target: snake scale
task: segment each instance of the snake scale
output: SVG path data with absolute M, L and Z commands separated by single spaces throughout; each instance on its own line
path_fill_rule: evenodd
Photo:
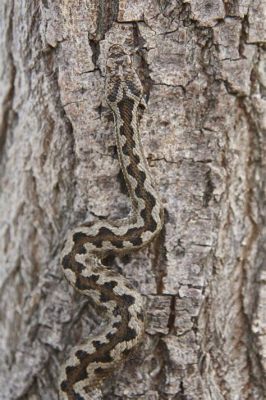
M 107 102 L 113 113 L 116 130 L 116 139 L 120 165 L 125 179 L 132 203 L 132 212 L 127 219 L 115 221 L 98 221 L 94 223 L 85 223 L 69 233 L 65 242 L 62 254 L 62 266 L 66 279 L 76 290 L 85 295 L 91 297 L 95 304 L 101 307 L 106 317 L 107 322 L 98 334 L 89 338 L 81 344 L 73 348 L 61 372 L 60 385 L 60 398 L 64 400 L 87 400 L 91 390 L 96 387 L 129 355 L 131 351 L 139 342 L 144 332 L 144 308 L 141 294 L 137 292 L 126 278 L 102 264 L 101 259 L 110 255 L 123 255 L 142 248 L 151 242 L 160 231 L 163 224 L 163 210 L 151 177 L 141 144 L 138 126 L 138 110 L 142 97 L 143 89 L 139 78 L 132 65 L 130 57 L 120 45 L 112 45 L 109 50 L 107 58 L 105 92 Z

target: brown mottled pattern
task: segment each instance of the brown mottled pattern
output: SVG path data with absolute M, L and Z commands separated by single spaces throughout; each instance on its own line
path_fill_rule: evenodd
M 128 307 L 133 304 L 135 300 L 133 296 L 123 295 L 115 295 L 112 289 L 118 284 L 114 281 L 111 281 L 102 285 L 96 283 L 99 277 L 100 276 L 94 275 L 89 278 L 86 278 L 79 276 L 76 283 L 76 287 L 81 291 L 93 288 L 101 293 L 101 301 L 103 304 L 111 300 L 115 301 L 117 305 L 114 311 L 115 315 L 121 314 L 121 322 L 118 322 L 113 325 L 117 328 L 115 335 L 110 333 L 107 336 L 109 342 L 102 344 L 97 342 L 96 340 L 92 342 L 96 350 L 94 354 L 89 354 L 79 349 L 75 354 L 80 361 L 79 366 L 67 367 L 66 372 L 66 379 L 61 384 L 61 389 L 68 394 L 69 398 L 74 394 L 73 385 L 82 378 L 83 380 L 87 375 L 86 370 L 89 364 L 95 362 L 104 364 L 107 366 L 95 372 L 95 378 L 96 382 L 101 378 L 107 376 L 112 370 L 113 366 L 109 366 L 112 360 L 110 352 L 116 345 L 122 341 L 128 341 L 134 339 L 136 336 L 136 331 L 127 325 L 131 318 L 128 311 Z M 140 320 L 144 317 L 140 314 Z
M 64 247 L 62 258 L 62 265 L 66 278 L 74 288 L 85 295 L 97 294 L 93 301 L 102 307 L 108 316 L 108 325 L 98 335 L 88 338 L 86 342 L 73 349 L 62 371 L 60 386 L 60 398 L 66 400 L 86 400 L 88 393 L 113 371 L 116 365 L 125 359 L 140 340 L 144 330 L 144 311 L 141 296 L 122 275 L 104 267 L 98 260 L 109 254 L 117 255 L 134 251 L 147 245 L 158 233 L 162 229 L 163 219 L 162 208 L 159 201 L 144 158 L 137 126 L 137 109 L 142 96 L 142 86 L 128 56 L 120 46 L 115 45 L 110 48 L 107 64 L 106 89 L 106 99 L 114 115 L 116 127 L 116 136 L 119 159 L 132 202 L 133 213 L 131 218 L 121 224 L 117 224 L 113 221 L 104 221 L 96 224 L 86 223 L 70 233 Z

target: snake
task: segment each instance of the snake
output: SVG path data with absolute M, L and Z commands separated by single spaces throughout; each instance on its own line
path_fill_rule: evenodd
M 120 220 L 97 220 L 93 222 L 85 222 L 68 233 L 64 243 L 61 258 L 61 263 L 65 278 L 72 287 L 82 294 L 90 297 L 96 307 L 100 308 L 105 322 L 97 334 L 93 334 L 71 349 L 70 354 L 61 370 L 59 385 L 60 400 L 88 400 L 90 392 L 96 388 L 127 359 L 143 338 L 145 326 L 145 309 L 143 297 L 122 273 L 104 265 L 103 259 L 109 256 L 122 256 L 143 248 L 149 244 L 161 231 L 163 224 L 163 208 L 147 163 L 140 138 L 139 123 L 139 112 L 143 97 L 143 87 L 129 54 L 122 45 L 112 44 L 108 51 L 106 64 L 105 95 L 106 101 L 114 116 L 117 152 L 120 165 L 132 203 L 132 208 L 128 217 Z

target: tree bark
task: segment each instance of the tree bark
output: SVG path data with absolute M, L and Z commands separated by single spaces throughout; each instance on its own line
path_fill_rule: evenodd
M 143 84 L 147 106 L 141 118 L 140 127 L 145 153 L 165 208 L 166 219 L 163 233 L 149 248 L 121 259 L 109 260 L 113 268 L 121 268 L 130 281 L 137 286 L 147 301 L 147 326 L 144 340 L 134 357 L 98 390 L 91 399 L 192 400 L 263 400 L 266 392 L 266 345 L 265 292 L 266 274 L 263 264 L 265 256 L 265 216 L 264 187 L 265 150 L 263 139 L 266 127 L 265 112 L 266 76 L 265 72 L 266 8 L 264 0 L 182 0 L 135 0 L 83 0 L 2 0 L 0 6 L 1 19 L 0 162 L 0 245 L 1 263 L 0 388 L 2 400 L 56 400 L 59 370 L 70 348 L 89 334 L 102 321 L 88 300 L 74 292 L 64 280 L 59 263 L 60 251 L 67 231 L 85 221 L 97 218 L 124 218 L 131 209 L 117 158 L 112 116 L 104 97 L 105 65 L 108 48 L 115 43 L 123 45 L 129 52 Z

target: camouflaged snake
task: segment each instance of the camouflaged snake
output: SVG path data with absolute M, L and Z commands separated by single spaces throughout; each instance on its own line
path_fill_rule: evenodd
M 62 254 L 62 266 L 66 279 L 76 290 L 92 298 L 94 302 L 104 310 L 108 322 L 99 334 L 90 337 L 81 344 L 73 348 L 62 370 L 60 381 L 60 398 L 66 400 L 87 400 L 91 390 L 100 384 L 104 378 L 112 372 L 116 366 L 124 360 L 139 342 L 144 332 L 144 308 L 141 294 L 120 274 L 106 267 L 101 263 L 101 259 L 109 255 L 120 255 L 127 254 L 142 248 L 151 242 L 160 231 L 163 224 L 163 209 L 153 182 L 142 148 L 138 126 L 138 108 L 142 99 L 142 85 L 128 55 L 120 45 L 114 45 L 110 47 L 107 59 L 105 93 L 107 102 L 113 113 L 116 130 L 116 139 L 120 165 L 125 179 L 132 203 L 132 213 L 127 219 L 118 221 L 99 221 L 92 224 L 84 224 L 76 228 L 68 234 Z

